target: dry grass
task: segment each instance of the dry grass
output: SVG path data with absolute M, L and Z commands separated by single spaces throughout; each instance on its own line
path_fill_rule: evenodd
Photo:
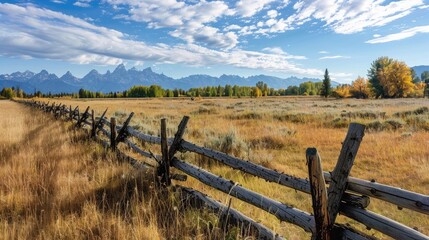
M 351 175 L 363 179 L 374 179 L 378 182 L 400 187 L 425 194 L 429 194 L 429 146 L 429 131 L 425 127 L 429 122 L 429 116 L 427 112 L 420 114 L 402 114 L 429 105 L 429 99 L 347 100 L 324 100 L 306 97 L 302 98 L 219 99 L 201 99 L 194 101 L 187 99 L 155 99 L 75 100 L 65 99 L 57 100 L 66 104 L 79 105 L 81 110 L 90 105 L 99 114 L 109 106 L 108 116 L 116 115 L 120 123 L 131 110 L 136 113 L 131 125 L 138 126 L 142 132 L 158 135 L 160 118 L 165 116 L 168 120 L 169 136 L 172 137 L 182 116 L 188 114 L 191 118 L 185 138 L 195 143 L 216 148 L 288 174 L 306 178 L 305 151 L 306 147 L 317 147 L 321 155 L 324 169 L 328 171 L 334 168 L 349 123 L 355 121 L 368 124 L 379 120 L 381 127 L 368 130 L 362 143 Z M 311 213 L 311 201 L 310 196 L 256 178 L 217 164 L 207 164 L 210 160 L 201 158 L 189 153 L 182 153 L 179 157 L 202 166 L 208 166 L 212 172 L 235 181 L 251 189 Z M 308 239 L 309 235 L 291 224 L 281 223 L 275 218 L 238 200 L 233 200 L 231 205 L 290 239 Z M 393 205 L 374 200 L 370 204 L 369 209 L 420 230 L 429 235 L 429 216 L 405 210 L 400 211 Z M 229 197 L 190 178 L 185 185 L 205 192 L 224 203 L 228 202 Z M 338 221 L 347 222 L 362 231 L 366 228 L 362 225 L 342 217 Z M 372 230 L 366 232 L 381 238 L 388 238 Z M 230 148 L 224 143 L 232 140 L 236 147 Z M 154 151 L 158 150 L 156 146 L 144 145 Z M 397 123 L 402 123 L 399 127 L 385 127 Z
M 154 190 L 154 177 L 150 171 L 138 171 L 132 168 L 126 163 L 121 163 L 110 153 L 106 152 L 95 143 L 88 140 L 87 133 L 74 130 L 70 124 L 55 120 L 50 116 L 10 101 L 0 101 L 0 239 L 166 239 L 179 239 L 183 237 L 196 238 L 211 234 L 215 238 L 224 237 L 223 232 L 216 229 L 216 225 L 208 227 L 196 226 L 210 218 L 215 220 L 215 215 L 207 213 L 197 221 L 185 221 L 184 215 L 197 216 L 196 211 L 179 209 L 183 207 L 174 192 L 158 192 Z

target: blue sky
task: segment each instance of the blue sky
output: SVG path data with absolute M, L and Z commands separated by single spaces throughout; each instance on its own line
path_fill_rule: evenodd
M 365 76 L 372 61 L 381 56 L 388 56 L 406 62 L 409 66 L 429 65 L 429 2 L 421 0 L 399 0 L 395 1 L 371 0 L 257 0 L 219 1 L 181 0 L 46 0 L 42 1 L 0 1 L 0 73 L 29 70 L 36 72 L 45 69 L 60 76 L 68 70 L 80 78 L 93 68 L 101 72 L 113 69 L 122 62 L 127 68 L 136 67 L 140 69 L 151 67 L 155 71 L 177 78 L 193 74 L 206 74 L 217 76 L 224 74 L 234 74 L 244 76 L 264 74 L 282 77 L 292 76 L 321 78 L 327 67 L 332 79 L 341 82 L 352 82 L 358 75 Z

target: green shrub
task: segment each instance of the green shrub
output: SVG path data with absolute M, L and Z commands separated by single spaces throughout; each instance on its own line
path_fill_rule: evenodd
M 194 114 L 217 114 L 218 112 L 219 111 L 215 108 L 209 108 L 203 107 L 201 106 L 198 110 L 191 112 Z
M 211 139 L 205 146 L 237 157 L 244 158 L 248 150 L 248 146 L 247 145 L 243 140 L 238 137 L 236 132 L 234 129 L 230 129 L 227 133 L 218 135 L 218 136 Z
M 429 112 L 429 108 L 427 107 L 422 107 L 418 108 L 413 111 L 409 111 L 397 112 L 393 114 L 393 116 L 398 117 L 404 117 L 412 115 L 421 115 Z
M 366 129 L 370 131 L 372 130 L 373 131 L 382 131 L 384 128 L 384 126 L 382 122 L 378 120 L 371 122 L 366 125 Z
M 259 113 L 253 112 L 244 112 L 246 113 L 236 114 L 227 115 L 226 118 L 233 120 L 240 120 L 244 119 L 249 120 L 259 120 L 263 118 L 263 115 Z
M 385 129 L 386 129 L 396 130 L 401 128 L 406 124 L 403 121 L 394 119 L 389 119 L 384 122 Z
M 381 112 L 363 111 L 359 111 L 357 112 L 349 112 L 341 113 L 341 117 L 356 118 L 371 119 L 384 118 L 386 114 L 385 112 Z
M 332 126 L 335 128 L 344 128 L 349 126 L 350 122 L 348 119 L 344 118 L 337 118 L 332 121 Z

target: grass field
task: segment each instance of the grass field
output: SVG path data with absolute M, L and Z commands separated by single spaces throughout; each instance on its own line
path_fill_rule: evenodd
M 89 106 L 99 115 L 108 106 L 108 116 L 115 116 L 120 124 L 131 111 L 137 113 L 130 124 L 143 132 L 158 136 L 161 117 L 167 118 L 169 134 L 172 137 L 182 117 L 187 114 L 191 118 L 184 138 L 192 142 L 228 153 L 298 177 L 306 178 L 305 151 L 306 147 L 317 147 L 321 156 L 324 170 L 331 171 L 335 165 L 349 122 L 365 123 L 368 127 L 350 176 L 366 179 L 374 179 L 378 182 L 429 195 L 429 103 L 429 99 L 345 100 L 325 100 L 318 98 L 297 98 L 277 97 L 279 98 L 237 99 L 140 99 L 89 100 L 59 99 L 50 100 L 74 106 L 79 105 L 81 110 Z M 111 184 L 108 180 L 115 176 L 132 172 L 129 167 L 104 159 L 100 150 L 92 151 L 95 146 L 76 140 L 80 138 L 78 133 L 70 132 L 64 124 L 59 122 L 49 126 L 43 126 L 44 116 L 40 114 L 29 114 L 28 110 L 13 103 L 1 101 L 0 136 L 2 162 L 1 170 L 1 212 L 2 216 L 14 216 L 19 219 L 2 220 L 1 227 L 5 238 L 17 236 L 67 236 L 71 233 L 81 236 L 91 233 L 94 216 L 98 216 L 95 228 L 111 237 L 119 231 L 139 231 L 133 235 L 123 235 L 129 238 L 142 236 L 149 231 L 162 238 L 165 231 L 158 229 L 156 219 L 150 212 L 150 208 L 133 212 L 133 221 L 137 221 L 132 230 L 117 213 L 118 209 L 98 212 L 97 198 L 85 200 L 79 216 L 63 214 L 60 206 L 72 196 L 81 196 Z M 182 153 L 178 157 L 209 168 L 213 172 L 263 194 L 311 213 L 311 196 L 246 175 L 238 174 L 238 171 L 223 167 L 189 153 Z M 275 218 L 234 198 L 231 205 L 289 239 L 309 239 L 309 234 L 290 224 L 280 222 Z M 407 210 L 400 210 L 395 206 L 372 199 L 369 209 L 429 234 L 429 216 Z M 227 196 L 190 178 L 183 184 L 202 191 L 225 203 L 229 200 Z M 338 221 L 349 223 L 362 231 L 366 227 L 340 216 Z M 28 205 L 38 209 L 42 205 L 51 212 L 47 217 L 45 211 L 28 210 Z M 65 193 L 51 195 L 51 189 L 66 189 Z M 40 159 L 55 159 L 52 164 L 41 164 Z M 371 230 L 366 232 L 380 238 L 388 238 Z M 158 146 L 144 145 L 154 152 L 159 152 Z M 37 136 L 37 143 L 32 142 L 33 136 Z M 87 178 L 99 180 L 90 182 Z M 183 237 L 189 233 L 184 230 Z

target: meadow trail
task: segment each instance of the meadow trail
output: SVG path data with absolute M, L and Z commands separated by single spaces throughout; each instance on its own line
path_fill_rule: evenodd
M 53 121 L 51 116 L 37 112 L 17 103 L 6 101 L 0 101 L 0 239 L 56 239 L 60 238 L 75 239 L 160 239 L 155 216 L 143 216 L 142 211 L 151 212 L 147 209 L 131 204 L 141 202 L 143 197 L 140 191 L 144 188 L 141 181 L 136 180 L 137 173 L 127 165 L 116 162 L 114 157 L 100 149 L 96 144 L 88 141 L 81 131 L 73 131 L 72 126 L 61 121 Z

